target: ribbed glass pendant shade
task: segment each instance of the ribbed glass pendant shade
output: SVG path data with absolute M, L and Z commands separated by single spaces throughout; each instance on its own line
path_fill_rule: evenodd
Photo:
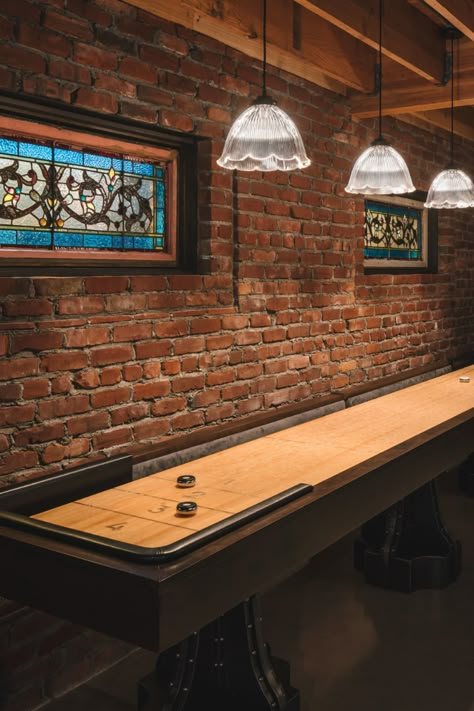
M 461 170 L 452 168 L 448 168 L 437 175 L 433 181 L 429 190 L 425 204 L 425 207 L 432 208 L 459 208 L 474 207 L 474 186 L 473 182 L 469 176 Z
M 415 191 L 408 168 L 404 159 L 396 150 L 383 140 L 379 138 L 358 158 L 352 170 L 348 184 L 345 188 L 346 192 L 361 194 L 399 194 Z
M 307 167 L 311 162 L 307 156 L 301 136 L 295 124 L 285 112 L 276 106 L 272 99 L 268 97 L 260 97 L 256 102 L 242 113 L 236 120 L 230 130 L 225 143 L 223 152 L 217 161 L 218 165 L 227 169 L 236 169 L 244 171 L 287 171 Z

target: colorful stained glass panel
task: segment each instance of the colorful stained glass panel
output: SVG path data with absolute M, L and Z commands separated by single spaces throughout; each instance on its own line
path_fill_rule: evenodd
M 366 200 L 365 205 L 365 230 L 364 259 L 415 260 L 422 260 L 423 210 L 406 205 L 388 204 Z
M 165 244 L 167 163 L 155 163 L 130 156 L 119 156 L 45 142 L 0 137 L 0 247 L 46 247 L 50 249 L 71 250 L 105 249 L 112 250 L 162 250 Z

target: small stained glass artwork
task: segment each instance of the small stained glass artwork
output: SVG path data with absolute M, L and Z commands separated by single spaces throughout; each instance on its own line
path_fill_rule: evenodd
M 365 223 L 364 260 L 370 259 L 420 261 L 423 257 L 423 209 L 405 205 L 382 203 L 365 200 Z
M 0 136 L 0 248 L 34 248 L 63 250 L 161 251 L 166 243 L 167 215 L 168 164 L 164 161 L 155 162 L 128 155 L 107 154 L 51 142 Z

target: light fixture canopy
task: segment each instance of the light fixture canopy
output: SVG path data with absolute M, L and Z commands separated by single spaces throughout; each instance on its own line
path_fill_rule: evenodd
M 446 27 L 445 36 L 451 40 L 451 113 L 450 146 L 450 162 L 447 168 L 439 173 L 432 182 L 424 207 L 440 209 L 446 209 L 474 207 L 474 184 L 470 177 L 463 171 L 454 167 L 454 72 L 453 68 L 454 62 L 454 39 L 458 40 L 463 34 L 454 27 Z
M 383 1 L 379 0 L 379 58 L 376 67 L 376 85 L 375 90 L 378 94 L 379 100 L 378 122 L 379 126 L 379 135 L 372 143 L 370 147 L 363 152 L 355 162 L 345 191 L 354 194 L 373 194 L 377 195 L 409 193 L 415 190 L 407 165 L 404 159 L 385 139 L 382 134 L 382 33 Z
M 266 0 L 263 0 L 263 55 L 262 94 L 235 120 L 227 136 L 222 154 L 217 160 L 217 165 L 230 170 L 236 169 L 244 171 L 287 171 L 307 167 L 311 162 L 306 153 L 300 133 L 294 122 L 276 103 L 266 92 Z

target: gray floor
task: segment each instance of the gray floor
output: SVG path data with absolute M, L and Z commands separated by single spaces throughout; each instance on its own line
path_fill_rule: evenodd
M 291 661 L 292 683 L 301 691 L 301 711 L 450 711 L 474 711 L 474 544 L 474 500 L 460 495 L 453 475 L 440 481 L 442 515 L 448 527 L 463 543 L 463 572 L 459 581 L 442 591 L 420 591 L 410 595 L 388 591 L 365 585 L 361 575 L 352 568 L 352 538 L 344 539 L 314 559 L 305 568 L 265 596 L 264 607 L 266 634 L 274 654 Z M 135 708 L 136 681 L 152 669 L 154 656 L 139 650 L 115 667 L 45 707 L 50 711 L 130 711 Z

